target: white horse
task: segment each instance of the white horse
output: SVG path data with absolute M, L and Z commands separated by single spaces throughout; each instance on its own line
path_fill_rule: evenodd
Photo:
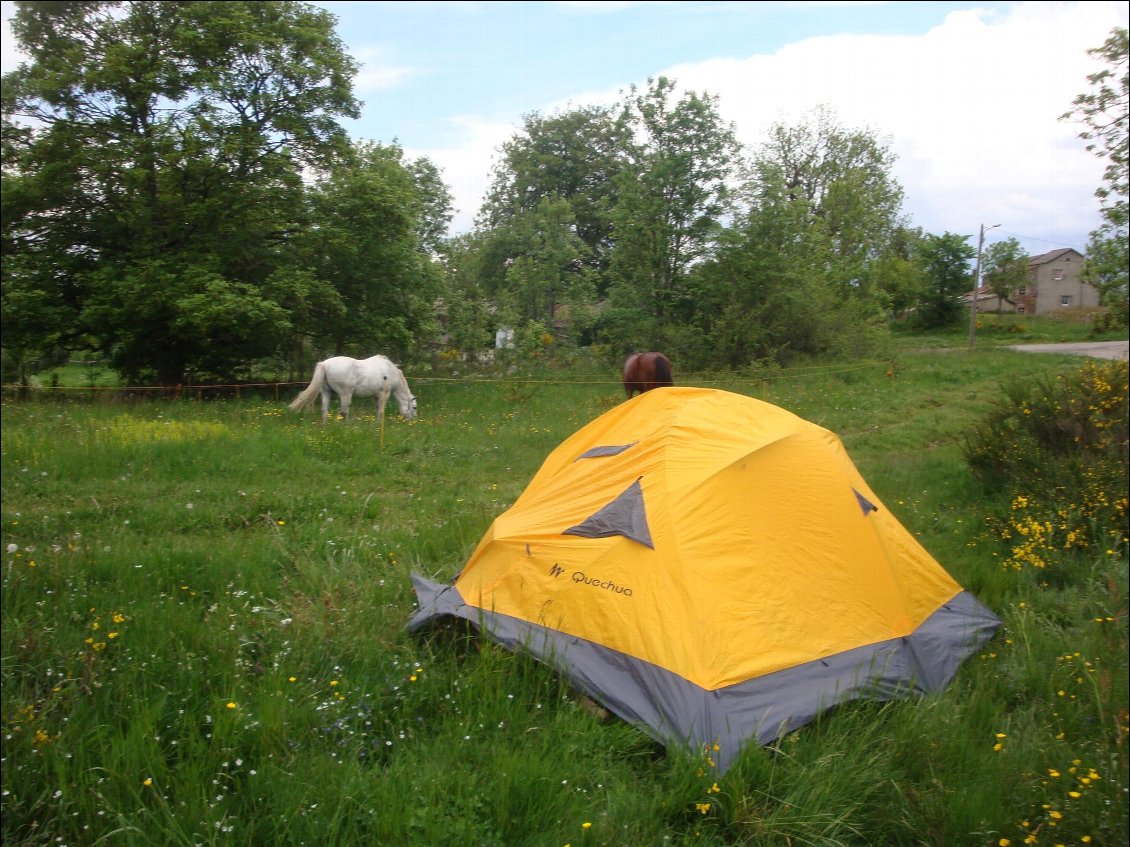
M 338 395 L 341 411 L 346 421 L 349 420 L 351 403 L 354 397 L 375 397 L 378 421 L 383 423 L 386 402 L 390 394 L 396 398 L 401 416 L 410 420 L 417 416 L 417 399 L 411 392 L 402 371 L 384 355 L 377 355 L 364 360 L 341 356 L 332 357 L 316 364 L 311 383 L 288 405 L 291 410 L 300 411 L 308 407 L 320 392 L 322 400 L 322 422 L 326 422 L 333 392 Z

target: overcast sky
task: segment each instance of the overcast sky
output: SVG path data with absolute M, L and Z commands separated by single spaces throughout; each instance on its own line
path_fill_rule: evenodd
M 614 101 L 631 85 L 646 87 L 648 78 L 666 75 L 685 89 L 717 96 L 723 118 L 733 123 L 747 151 L 757 150 L 773 123 L 798 123 L 820 106 L 828 107 L 844 129 L 866 129 L 887 142 L 897 158 L 893 172 L 905 191 L 905 210 L 914 225 L 936 234 L 951 232 L 975 237 L 980 224 L 1001 226 L 986 233 L 986 244 L 1014 236 L 1031 255 L 1066 246 L 1084 251 L 1089 233 L 1101 223 L 1094 191 L 1101 184 L 1103 164 L 1078 137 L 1081 125 L 1058 119 L 1088 87 L 1087 75 L 1102 67 L 1086 50 L 1101 46 L 1115 26 L 1128 27 L 1128 2 L 741 2 L 358 2 L 317 2 L 339 18 L 338 34 L 361 66 L 354 92 L 364 102 L 362 118 L 345 123 L 353 138 L 402 145 L 410 157 L 427 156 L 441 168 L 458 207 L 451 232 L 467 231 L 481 202 L 499 146 L 517 131 L 524 115 Z M 6 26 L 14 5 L 4 1 L 3 71 L 19 61 Z

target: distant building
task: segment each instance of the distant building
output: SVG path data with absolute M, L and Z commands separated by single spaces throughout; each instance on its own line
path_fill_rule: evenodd
M 1008 298 L 998 298 L 987 286 L 976 291 L 976 311 L 1042 315 L 1070 308 L 1092 308 L 1100 306 L 1100 293 L 1095 287 L 1080 280 L 1085 256 L 1072 248 L 1062 248 L 1028 258 L 1029 282 L 1009 292 Z M 967 304 L 975 294 L 969 291 L 964 297 Z
M 495 336 L 495 349 L 515 349 L 515 331 L 512 327 L 504 326 L 497 329 Z

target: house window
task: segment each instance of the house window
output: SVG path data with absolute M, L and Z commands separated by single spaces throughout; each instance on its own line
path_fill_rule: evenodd
M 1022 304 L 1021 304 L 1017 306 L 1016 310 L 1017 314 L 1024 314 L 1026 311 L 1026 307 Z
M 1071 295 L 1061 295 L 1060 300 L 1060 306 L 1070 306 L 1072 299 Z
M 1027 293 L 1027 289 L 1024 285 L 1018 288 L 1017 293 L 1018 296 L 1025 296 Z
M 1054 269 L 1053 272 L 1053 280 L 1063 280 L 1065 275 L 1064 269 Z

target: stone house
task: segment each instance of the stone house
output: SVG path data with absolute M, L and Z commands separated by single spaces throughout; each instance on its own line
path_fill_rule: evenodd
M 990 289 L 984 287 L 977 291 L 976 311 L 1044 315 L 1068 308 L 1092 308 L 1100 306 L 1100 293 L 1095 287 L 1080 280 L 1085 256 L 1072 248 L 1060 248 L 1028 259 L 1029 283 L 1013 290 L 1007 300 L 996 297 Z M 965 298 L 967 303 L 973 293 L 969 292 Z

